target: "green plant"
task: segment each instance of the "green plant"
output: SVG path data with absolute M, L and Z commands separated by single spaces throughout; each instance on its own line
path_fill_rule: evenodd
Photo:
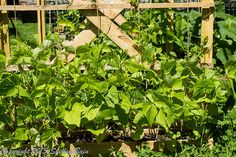
M 143 56 L 142 60 L 151 63 L 157 59 L 161 68 L 157 71 L 150 69 L 135 61 L 108 39 L 103 33 L 89 45 L 81 46 L 75 49 L 62 46 L 62 40 L 57 33 L 49 34 L 44 42 L 36 48 L 32 48 L 20 40 L 16 40 L 18 44 L 13 51 L 10 63 L 18 66 L 18 71 L 12 72 L 4 71 L 4 67 L 0 69 L 0 118 L 0 145 L 19 149 L 25 143 L 34 146 L 49 147 L 59 146 L 63 147 L 64 143 L 81 141 L 92 142 L 101 142 L 108 139 L 110 133 L 119 132 L 120 138 L 125 139 L 142 140 L 144 136 L 144 128 L 160 128 L 167 139 L 190 139 L 199 140 L 203 145 L 205 139 L 211 137 L 223 115 L 228 103 L 234 104 L 228 100 L 233 96 L 235 101 L 235 62 L 229 62 L 225 65 L 225 69 L 210 69 L 198 66 L 199 59 L 202 54 L 199 44 L 198 31 L 189 26 L 192 22 L 197 28 L 199 14 L 195 11 L 190 11 L 191 19 L 186 20 L 187 14 L 181 13 L 176 14 L 175 31 L 171 30 L 168 19 L 168 11 L 148 9 L 142 12 L 142 16 L 138 11 L 127 11 L 124 15 L 128 20 L 121 27 L 133 36 Z M 80 32 L 76 28 L 77 24 L 62 18 L 61 24 L 67 26 L 72 33 Z M 70 53 L 77 54 L 72 62 L 68 63 L 65 58 Z M 140 156 L 147 154 L 153 154 L 148 148 L 140 152 Z M 169 43 L 177 47 L 170 51 L 164 49 Z M 192 37 L 190 40 L 185 30 L 190 27 Z M 148 139 L 158 139 L 158 133 Z M 4 64 L 4 57 L 1 57 L 0 64 Z M 25 64 L 29 66 L 28 70 L 24 69 Z M 227 114 L 230 120 L 233 114 Z M 228 108 L 229 113 L 235 111 Z M 51 60 L 55 61 L 48 64 Z M 140 19 L 139 23 L 136 19 Z

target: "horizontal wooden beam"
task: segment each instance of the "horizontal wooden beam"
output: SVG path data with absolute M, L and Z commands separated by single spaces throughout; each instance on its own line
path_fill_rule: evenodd
M 15 5 L 17 6 L 12 5 L 0 6 L 0 10 L 3 11 L 29 11 L 46 10 L 44 11 L 53 10 L 79 10 L 98 9 L 125 9 L 135 8 L 135 7 L 128 3 L 124 3 L 126 4 L 88 4 L 68 5 L 47 5 L 43 6 L 37 5 Z M 165 8 L 210 8 L 215 6 L 215 3 L 213 2 L 192 2 L 188 3 L 140 3 L 137 8 L 143 9 L 148 8 L 154 8 L 158 9 Z

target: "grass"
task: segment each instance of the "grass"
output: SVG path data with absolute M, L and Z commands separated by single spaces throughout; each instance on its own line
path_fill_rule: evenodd
M 16 38 L 24 42 L 32 47 L 36 47 L 38 42 L 38 32 L 37 23 L 22 23 L 22 21 L 17 19 L 18 20 L 15 20 L 9 21 L 9 25 L 10 41 L 11 46 L 14 46 L 16 43 L 14 39 L 16 39 Z M 15 29 L 12 23 L 13 22 L 15 26 Z

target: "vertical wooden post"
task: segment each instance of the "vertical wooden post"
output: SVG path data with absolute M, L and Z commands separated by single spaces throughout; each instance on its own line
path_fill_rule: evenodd
M 0 49 L 3 50 L 3 44 L 2 46 L 3 41 L 2 34 L 2 28 L 3 22 L 2 15 L 2 11 L 0 11 Z M 1 0 L 0 1 L 0 7 L 1 5 Z
M 45 1 L 43 0 L 41 0 L 41 4 L 42 8 L 41 13 L 41 17 L 42 23 L 41 21 L 42 27 L 42 36 L 41 34 L 42 38 L 42 42 L 45 38 L 46 34 L 46 25 L 45 21 L 46 23 L 45 17 L 45 13 L 44 9 Z
M 169 26 L 172 32 L 174 29 L 174 13 L 168 13 L 168 17 L 169 25 L 171 26 Z M 165 47 L 167 53 L 168 52 L 169 52 L 173 50 L 173 44 L 169 43 L 167 44 L 166 45 L 166 49 Z M 174 0 L 168 0 L 169 3 L 174 3 Z
M 8 21 L 8 15 L 7 11 L 2 11 L 0 16 L 0 20 L 2 29 L 0 31 L 1 36 L 0 34 L 1 43 L 0 45 L 1 49 L 3 49 L 5 53 L 6 59 L 6 64 L 8 64 L 10 57 L 10 40 L 9 36 Z M 3 5 L 7 5 L 7 1 L 5 0 L 0 0 L 0 3 L 3 7 Z
M 41 11 L 39 10 L 37 10 L 37 16 L 38 30 L 38 40 L 39 46 L 42 42 L 42 35 L 41 37 L 42 31 L 42 26 L 41 21 L 42 23 L 41 16 Z M 37 5 L 41 5 L 41 0 L 37 0 Z
M 202 8 L 202 14 L 201 37 L 201 42 L 203 50 L 203 51 L 205 54 L 201 60 L 201 64 L 209 67 L 213 67 L 213 61 L 212 63 L 213 53 L 213 34 L 214 30 L 213 27 L 214 19 L 213 15 L 214 11 L 214 8 Z M 214 2 L 214 0 L 202 0 L 202 2 Z

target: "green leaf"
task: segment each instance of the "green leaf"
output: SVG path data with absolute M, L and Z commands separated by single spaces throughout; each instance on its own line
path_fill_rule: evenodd
M 166 131 L 168 131 L 167 118 L 165 114 L 162 110 L 163 109 L 161 109 L 156 117 L 156 122 L 159 124 L 163 127 L 164 127 Z
M 13 96 L 14 97 L 18 94 L 18 90 L 16 86 L 15 88 L 12 89 L 7 92 L 6 96 L 11 97 Z
M 85 111 L 85 115 L 84 118 L 87 118 L 89 122 L 90 121 L 91 121 L 96 118 L 99 112 L 100 108 L 101 107 L 97 108 L 91 109 L 93 108 L 89 109 L 86 113 Z
M 171 61 L 167 60 L 165 61 L 161 61 L 161 68 L 162 72 L 166 75 L 169 75 L 172 71 L 173 70 L 175 69 L 176 65 L 176 61 L 171 60 L 173 61 Z
M 41 70 L 39 75 L 38 78 L 36 85 L 37 86 L 38 86 L 49 83 L 51 76 L 51 71 L 50 70 L 45 68 L 46 69 Z
M 77 47 L 76 52 L 78 55 L 90 52 L 90 48 L 91 49 L 89 45 L 84 45 Z
M 171 80 L 173 81 L 172 84 L 172 89 L 175 90 L 184 90 L 184 86 L 182 84 L 182 79 L 179 78 Z
M 227 57 L 224 52 L 224 49 L 223 48 L 219 48 L 216 54 L 217 57 L 224 65 L 227 61 Z
M 41 136 L 41 142 L 43 145 L 46 144 L 51 141 L 57 139 L 55 138 L 61 137 L 60 131 L 59 133 L 56 129 L 50 128 L 48 128 L 44 131 L 43 132 Z
M 93 129 L 87 129 L 88 131 L 97 136 L 104 133 L 105 129 L 106 128 L 102 128 L 97 130 Z
M 236 61 L 229 61 L 226 65 L 225 72 L 226 70 L 226 73 L 230 78 L 235 79 L 236 79 Z
M 139 64 L 138 63 L 133 61 L 134 62 L 130 61 L 126 61 L 125 63 L 124 61 L 124 64 L 128 71 L 131 71 L 129 72 L 133 73 L 137 72 L 141 70 L 145 70 L 145 67 L 143 65 Z
M 196 137 L 196 139 L 198 139 L 202 136 L 200 134 L 197 130 L 193 130 L 193 132 Z
M 222 21 L 218 21 L 217 23 L 220 29 L 219 30 L 220 35 L 221 33 L 222 38 L 230 37 L 232 39 L 236 39 L 236 32 L 234 29 L 233 33 L 231 28 L 235 28 L 236 27 L 236 23 L 235 20 L 234 20 L 231 18 L 227 18 L 227 19 Z
M 215 88 L 214 81 L 212 79 L 204 80 L 200 79 L 194 86 L 193 88 L 194 92 L 193 91 L 193 96 L 195 99 L 199 99 L 200 97 L 204 97 L 211 93 Z
M 124 22 L 121 26 L 120 24 L 120 28 L 125 31 L 128 31 L 132 29 L 132 28 L 129 22 Z
M 128 114 L 130 110 L 131 106 L 131 101 L 130 103 L 129 97 L 125 96 L 127 95 L 121 94 L 120 96 L 122 100 L 121 104 L 120 104 L 122 109 L 124 109 L 126 114 Z
M 23 86 L 18 86 L 19 94 L 19 96 L 25 97 L 29 97 L 29 95 L 27 91 L 25 91 L 27 90 L 21 87 Z
M 135 131 L 131 134 L 132 139 L 137 140 L 141 140 L 144 134 L 144 132 L 142 126 L 136 126 L 136 127 Z
M 58 23 L 59 25 L 63 27 L 67 27 L 71 30 L 69 31 L 75 31 L 75 28 L 74 23 L 69 20 L 65 18 L 61 19 L 58 21 Z
M 43 44 L 44 49 L 46 49 L 50 47 L 53 43 L 51 40 L 45 40 L 44 39 Z
M 75 103 L 73 106 L 71 111 L 64 111 L 64 121 L 68 123 L 67 124 L 71 125 L 75 125 L 79 127 L 80 127 L 81 119 L 81 114 L 85 109 L 85 108 L 82 104 L 78 103 Z
M 156 106 L 152 104 L 151 105 L 145 106 L 143 107 L 142 111 L 147 120 L 150 127 L 151 127 L 157 115 L 157 111 L 158 113 Z
M 116 86 L 112 86 L 109 90 L 108 97 L 111 99 L 114 104 L 118 104 L 119 102 L 118 92 Z
M 112 119 L 115 114 L 116 116 L 116 110 L 111 108 L 107 109 L 99 111 L 97 118 L 99 120 L 103 120 L 101 121 L 108 120 Z
M 24 141 L 28 140 L 28 138 L 29 130 L 26 128 L 22 128 L 18 127 L 15 132 L 15 139 L 17 140 Z
M 142 112 L 138 112 L 135 116 L 133 122 L 135 124 L 142 124 L 144 121 L 144 119 L 146 124 L 146 120 Z

